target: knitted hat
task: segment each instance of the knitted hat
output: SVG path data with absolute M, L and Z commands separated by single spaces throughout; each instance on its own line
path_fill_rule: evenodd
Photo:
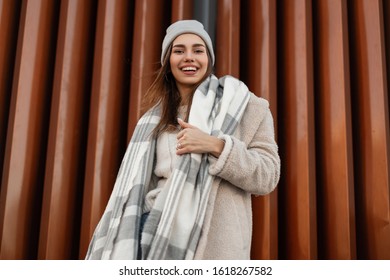
M 176 22 L 172 24 L 167 28 L 165 37 L 162 44 L 161 64 L 163 64 L 164 57 L 170 44 L 180 35 L 186 33 L 190 33 L 195 34 L 201 37 L 206 44 L 211 57 L 211 62 L 214 66 L 215 59 L 212 42 L 210 36 L 206 31 L 201 23 L 195 20 L 182 20 Z

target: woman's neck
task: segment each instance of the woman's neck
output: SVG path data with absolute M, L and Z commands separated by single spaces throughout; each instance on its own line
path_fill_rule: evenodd
M 193 89 L 189 87 L 184 87 L 186 88 L 181 87 L 181 88 L 178 87 L 179 92 L 181 97 L 181 101 L 180 106 L 185 106 L 189 104 L 190 100 L 192 97 Z

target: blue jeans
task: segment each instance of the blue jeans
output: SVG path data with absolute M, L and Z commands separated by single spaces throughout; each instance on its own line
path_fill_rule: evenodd
M 142 258 L 141 240 L 141 238 L 145 223 L 149 214 L 149 212 L 145 212 L 147 213 L 142 214 L 140 224 L 139 234 L 138 251 L 137 256 L 137 260 L 141 260 Z

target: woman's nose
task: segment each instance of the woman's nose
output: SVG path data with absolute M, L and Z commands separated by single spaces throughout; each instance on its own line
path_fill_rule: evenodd
M 186 52 L 185 55 L 185 61 L 193 61 L 194 60 L 191 52 Z

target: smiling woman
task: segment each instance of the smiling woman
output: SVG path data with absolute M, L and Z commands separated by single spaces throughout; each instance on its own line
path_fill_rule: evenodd
M 188 95 L 193 91 L 193 87 L 203 79 L 207 73 L 208 65 L 208 57 L 206 51 L 207 49 L 204 42 L 198 35 L 192 34 L 184 34 L 177 37 L 173 42 L 172 52 L 170 55 L 170 65 L 172 73 L 176 81 L 176 85 L 181 96 L 182 101 L 186 99 L 188 103 Z
M 199 21 L 186 20 L 173 23 L 168 29 L 162 45 L 161 68 L 144 98 L 144 114 L 138 122 L 123 160 L 109 203 L 94 233 L 87 255 L 87 259 L 250 259 L 252 224 L 251 194 L 266 195 L 273 191 L 278 182 L 280 174 L 280 162 L 277 145 L 274 139 L 273 119 L 267 101 L 252 94 L 245 84 L 229 75 L 219 79 L 212 74 L 215 59 L 211 39 Z

